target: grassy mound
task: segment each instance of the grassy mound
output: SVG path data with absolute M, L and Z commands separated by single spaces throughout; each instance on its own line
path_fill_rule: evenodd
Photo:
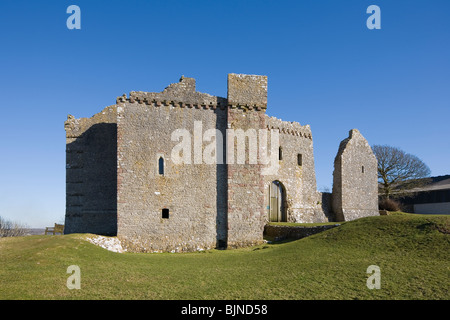
M 177 254 L 159 254 L 113 253 L 94 245 L 83 239 L 87 235 L 43 236 L 34 236 L 0 239 L 0 299 L 449 299 L 448 286 L 450 260 L 448 253 L 449 246 L 450 216 L 394 215 L 359 219 L 310 237 L 287 243 L 265 245 L 246 249 Z M 69 265 L 78 265 L 81 270 L 81 290 L 69 290 L 66 286 L 68 275 L 66 271 Z M 367 269 L 371 265 L 379 266 L 381 273 L 381 289 L 369 290 L 366 285 Z

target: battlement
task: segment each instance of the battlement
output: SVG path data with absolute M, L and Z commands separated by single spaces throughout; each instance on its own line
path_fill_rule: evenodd
M 227 99 L 205 93 L 197 92 L 195 89 L 195 79 L 182 76 L 178 83 L 172 83 L 161 92 L 151 92 L 131 91 L 128 98 L 125 94 L 117 98 L 116 103 L 123 103 L 127 102 L 132 103 L 137 103 L 157 106 L 166 105 L 177 106 L 183 108 L 195 108 L 214 109 L 219 108 L 224 109 L 227 104 Z
M 129 97 L 125 94 L 116 99 L 117 104 L 126 102 L 152 105 L 158 107 L 162 105 L 185 108 L 212 109 L 238 108 L 240 109 L 261 111 L 267 108 L 267 76 L 235 74 L 228 74 L 228 98 L 219 97 L 196 91 L 196 84 L 195 79 L 182 76 L 178 83 L 172 83 L 161 92 L 150 92 L 134 91 L 130 92 Z
M 289 134 L 306 138 L 312 140 L 312 135 L 311 130 L 309 125 L 302 126 L 299 122 L 292 122 L 284 121 L 275 117 L 266 116 L 266 126 L 268 130 L 274 129 L 278 129 L 280 133 Z

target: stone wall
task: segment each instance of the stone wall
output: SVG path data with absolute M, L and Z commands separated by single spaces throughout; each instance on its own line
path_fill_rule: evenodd
M 266 117 L 266 126 L 268 130 L 277 130 L 279 133 L 279 145 L 281 149 L 282 159 L 277 158 L 279 166 L 274 174 L 264 175 L 264 185 L 266 220 L 268 216 L 270 196 L 269 192 L 271 181 L 279 181 L 285 189 L 286 201 L 287 221 L 303 223 L 333 221 L 329 219 L 329 207 L 327 198 L 323 199 L 322 194 L 317 192 L 314 159 L 312 135 L 309 124 L 303 126 L 296 122 L 283 121 L 273 117 Z
M 239 74 L 229 74 L 228 77 L 228 94 L 227 92 L 228 105 L 236 107 L 246 107 L 251 110 L 252 108 L 259 109 L 267 109 L 267 76 Z
M 237 149 L 238 139 L 227 135 L 227 185 L 228 207 L 228 237 L 227 241 L 228 247 L 238 247 L 262 243 L 263 239 L 264 215 L 264 186 L 261 174 L 262 165 L 260 159 L 259 153 L 256 154 L 256 163 L 251 163 L 250 156 L 254 156 L 254 150 L 249 150 L 250 141 L 247 141 L 245 163 L 239 163 L 237 157 Z M 227 119 L 227 129 L 235 130 L 241 130 L 245 133 L 256 132 L 265 126 L 265 110 L 267 106 L 267 77 L 263 76 L 229 74 L 228 79 L 228 98 Z M 233 149 L 234 159 L 230 159 L 230 149 Z
M 171 85 L 160 93 L 150 93 L 132 92 L 129 98 L 118 97 L 118 218 L 118 236 L 129 250 L 150 252 L 159 251 L 170 251 L 177 252 L 213 248 L 226 241 L 226 165 L 205 164 L 201 158 L 197 159 L 194 152 L 198 147 L 205 151 L 206 143 L 197 144 L 193 135 L 196 125 L 202 141 L 203 132 L 209 129 L 217 129 L 224 133 L 226 125 L 226 104 L 224 99 L 201 93 L 195 91 L 195 80 L 183 77 L 179 83 Z M 188 145 L 192 147 L 190 154 L 190 162 L 175 161 L 173 150 L 184 138 L 190 139 Z M 171 138 L 175 130 L 185 130 L 186 136 Z M 160 157 L 164 163 L 164 173 L 160 175 L 159 168 Z M 165 217 L 162 210 L 168 211 Z
M 117 184 L 116 161 L 117 143 L 116 106 L 109 106 L 92 117 L 77 119 L 70 115 L 65 123 L 66 139 L 66 200 L 65 233 L 93 233 L 105 235 L 115 235 L 117 231 L 117 207 L 116 198 Z
M 345 221 L 352 220 L 366 216 L 379 215 L 378 206 L 377 160 L 370 146 L 366 140 L 356 128 L 349 131 L 349 137 L 343 140 L 340 144 L 338 152 L 334 163 L 333 182 L 332 207 L 338 221 Z

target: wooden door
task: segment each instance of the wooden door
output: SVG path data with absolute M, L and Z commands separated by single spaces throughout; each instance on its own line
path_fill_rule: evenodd
M 278 181 L 273 181 L 270 185 L 270 191 L 269 189 L 270 196 L 270 200 L 269 207 L 270 205 L 269 216 L 269 222 L 278 222 L 285 221 L 284 210 L 284 194 L 282 184 Z

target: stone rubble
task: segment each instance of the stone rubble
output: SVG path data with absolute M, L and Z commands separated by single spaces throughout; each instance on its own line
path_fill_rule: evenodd
M 123 249 L 121 243 L 119 239 L 115 237 L 96 236 L 92 238 L 87 238 L 89 242 L 90 242 L 101 247 L 110 251 L 115 252 L 121 253 L 126 252 L 126 249 Z

